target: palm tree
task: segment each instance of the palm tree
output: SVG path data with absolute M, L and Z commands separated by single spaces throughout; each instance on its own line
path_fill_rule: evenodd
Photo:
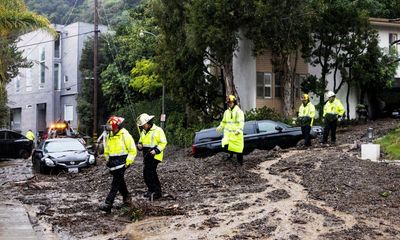
M 43 29 L 47 31 L 52 35 L 56 35 L 55 31 L 52 27 L 48 19 L 35 13 L 29 11 L 26 6 L 23 0 L 0 0 L 0 37 L 11 45 L 13 44 L 17 36 L 24 33 L 28 31 L 39 29 Z M 0 84 L 3 84 L 10 80 L 7 74 L 7 70 L 9 69 L 8 62 L 4 59 L 0 58 Z M 6 46 L 0 46 L 3 47 L 8 47 Z

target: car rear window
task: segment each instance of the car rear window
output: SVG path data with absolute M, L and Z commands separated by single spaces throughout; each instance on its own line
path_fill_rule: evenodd
M 8 132 L 8 139 L 14 140 L 26 138 L 22 135 L 14 132 Z

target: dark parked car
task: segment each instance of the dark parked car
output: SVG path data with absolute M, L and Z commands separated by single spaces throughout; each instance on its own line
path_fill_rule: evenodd
M 11 130 L 1 129 L 0 132 L 0 158 L 22 158 L 26 159 L 30 157 L 32 152 L 33 146 L 33 142 L 29 140 L 24 136 L 21 134 Z
M 248 154 L 255 149 L 267 150 L 272 149 L 276 146 L 283 148 L 293 147 L 302 144 L 304 141 L 302 136 L 301 127 L 293 127 L 283 123 L 269 120 L 261 120 L 259 121 L 249 121 L 245 122 L 244 131 L 244 154 Z M 214 128 L 206 129 L 196 132 L 194 143 L 192 146 L 192 153 L 194 157 L 201 157 L 210 156 L 223 151 L 221 144 L 222 134 L 217 132 L 215 127 Z M 323 134 L 323 128 L 319 126 L 313 126 L 311 131 L 312 139 Z
M 52 139 L 49 139 L 40 143 L 38 147 L 34 151 L 32 157 L 33 168 L 41 173 L 47 173 L 54 169 L 61 169 L 68 170 L 68 172 L 78 172 L 80 168 L 88 167 L 88 166 L 97 164 L 94 155 L 89 153 L 83 144 L 76 138 L 56 138 Z

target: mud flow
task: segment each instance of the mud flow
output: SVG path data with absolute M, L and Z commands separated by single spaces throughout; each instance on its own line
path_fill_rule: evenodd
M 146 190 L 142 175 L 142 156 L 138 156 L 133 166 L 127 169 L 125 178 L 134 203 L 129 207 L 122 207 L 122 198 L 118 195 L 111 214 L 104 214 L 98 210 L 98 205 L 104 201 L 111 183 L 111 177 L 102 159 L 98 160 L 98 165 L 83 170 L 76 174 L 60 172 L 55 175 L 43 175 L 33 172 L 30 160 L 0 161 L 0 201 L 21 201 L 28 210 L 31 222 L 36 230 L 50 234 L 43 234 L 43 239 L 400 239 L 400 166 L 393 164 L 372 162 L 359 159 L 360 152 L 359 145 L 367 141 L 367 127 L 373 127 L 375 135 L 380 136 L 400 126 L 398 120 L 387 119 L 356 126 L 343 126 L 339 128 L 336 145 L 322 147 L 315 141 L 312 148 L 263 151 L 257 150 L 244 157 L 244 166 L 238 165 L 235 159 L 229 161 L 224 153 L 202 159 L 195 159 L 190 156 L 190 149 L 180 149 L 169 146 L 166 152 L 165 161 L 159 165 L 158 171 L 164 195 L 160 200 L 150 201 L 142 197 Z

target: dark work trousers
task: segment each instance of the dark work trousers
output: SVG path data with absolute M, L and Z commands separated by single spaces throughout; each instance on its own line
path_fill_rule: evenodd
M 157 167 L 160 161 L 155 159 L 149 152 L 145 157 L 144 160 L 144 165 L 143 172 L 144 180 L 149 192 L 155 194 L 155 197 L 161 197 L 161 185 L 158 176 L 157 171 Z
M 110 191 L 107 197 L 105 202 L 108 204 L 112 205 L 114 202 L 116 195 L 118 191 L 120 192 L 124 199 L 128 197 L 129 193 L 124 179 L 124 174 L 126 169 L 124 166 L 123 168 L 117 169 L 113 171 L 111 171 L 113 178 Z
M 336 136 L 337 120 L 333 121 L 327 122 L 325 124 L 323 136 L 323 143 L 327 143 L 328 138 L 330 131 L 331 133 L 331 143 L 335 143 L 336 141 Z
M 305 146 L 307 147 L 311 146 L 311 134 L 310 136 L 311 126 L 309 125 L 305 125 L 307 126 L 302 126 L 301 129 L 303 137 L 305 141 Z
M 240 165 L 243 165 L 243 153 L 239 153 L 233 152 L 228 150 L 228 145 L 225 145 L 223 149 L 230 154 L 229 159 L 232 159 L 233 158 L 233 154 L 235 153 L 237 157 L 237 160 Z

